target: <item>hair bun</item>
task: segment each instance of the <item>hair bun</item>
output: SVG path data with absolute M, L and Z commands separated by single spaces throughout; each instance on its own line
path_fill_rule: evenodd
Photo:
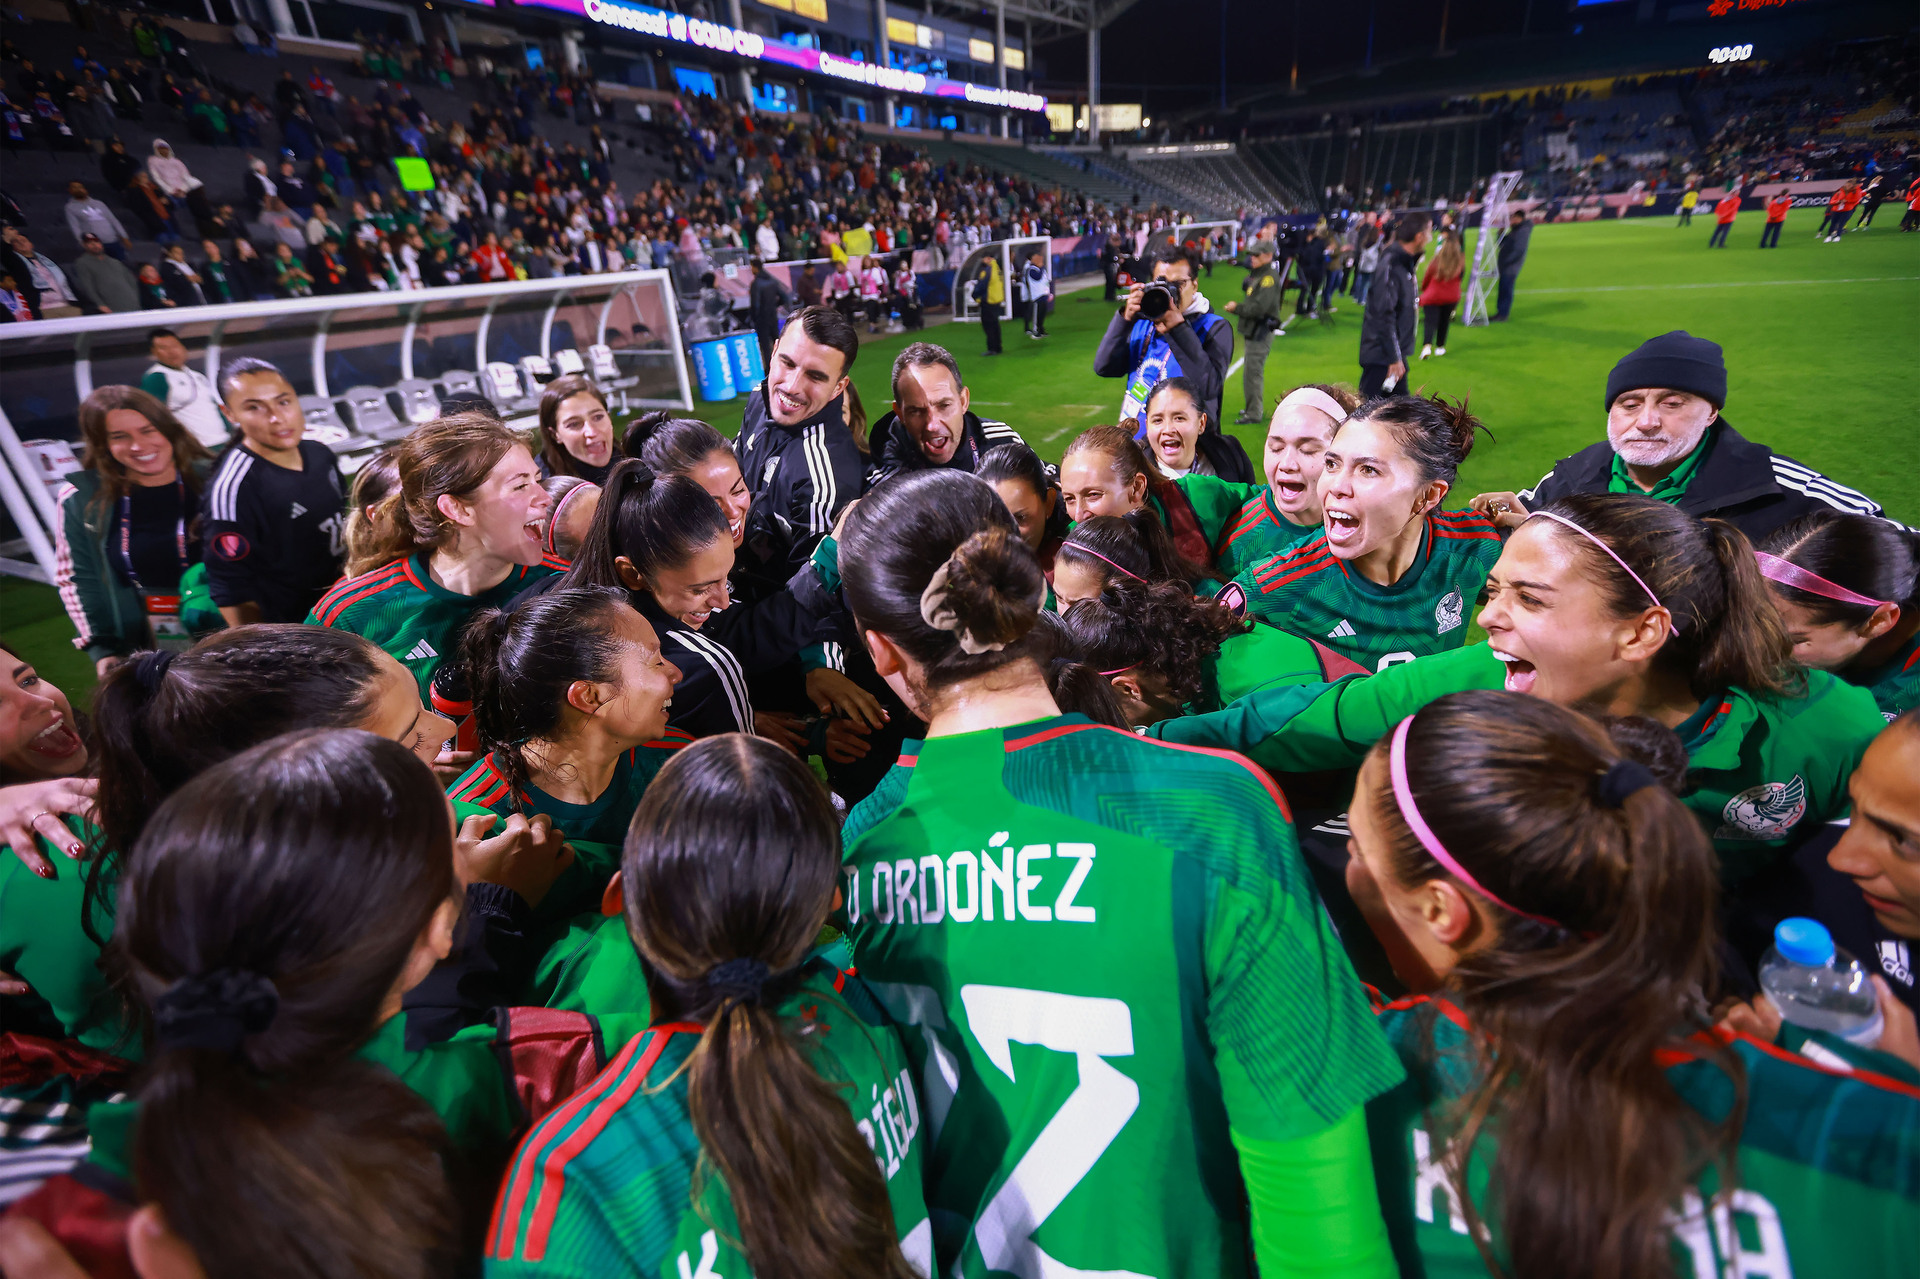
M 1000 650 L 1029 632 L 1044 605 L 1047 581 L 1026 544 L 1005 530 L 994 528 L 973 533 L 936 572 L 922 598 L 922 618 L 937 629 L 954 631 L 965 653 L 974 654 Z

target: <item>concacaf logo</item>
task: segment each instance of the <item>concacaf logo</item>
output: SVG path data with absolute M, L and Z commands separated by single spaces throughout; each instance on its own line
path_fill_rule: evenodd
M 1715 838 L 1730 839 L 1768 840 L 1784 837 L 1805 815 L 1807 810 L 1806 789 L 1802 778 L 1796 774 L 1789 782 L 1765 782 L 1734 795 L 1723 808 L 1723 825 L 1715 832 Z

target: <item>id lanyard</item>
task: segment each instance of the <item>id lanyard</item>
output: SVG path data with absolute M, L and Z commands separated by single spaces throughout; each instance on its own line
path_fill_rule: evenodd
M 141 596 L 156 642 L 162 647 L 171 647 L 170 641 L 185 639 L 186 633 L 178 618 L 180 610 L 180 595 L 152 595 L 140 582 L 131 557 L 131 494 L 124 494 L 118 502 L 118 519 L 120 538 L 120 554 L 124 570 L 135 591 Z M 182 576 L 190 566 L 185 516 L 186 494 L 183 480 L 176 477 L 176 484 L 180 513 L 176 520 L 176 548 Z

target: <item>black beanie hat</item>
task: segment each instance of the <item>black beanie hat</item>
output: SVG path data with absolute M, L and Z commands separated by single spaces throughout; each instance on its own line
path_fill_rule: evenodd
M 1727 376 L 1721 347 L 1716 343 L 1692 336 L 1684 330 L 1676 330 L 1648 340 L 1613 366 L 1607 381 L 1605 407 L 1609 410 L 1616 399 L 1629 389 L 1666 388 L 1691 392 L 1709 401 L 1717 409 L 1723 408 L 1727 391 Z

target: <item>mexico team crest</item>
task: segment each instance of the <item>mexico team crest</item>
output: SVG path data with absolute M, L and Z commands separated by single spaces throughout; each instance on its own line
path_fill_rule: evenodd
M 1783 837 L 1805 816 L 1807 805 L 1804 780 L 1796 774 L 1789 782 L 1765 782 L 1741 792 L 1729 799 L 1723 810 L 1723 823 L 1714 835 L 1716 839 L 1770 840 Z
M 1456 590 L 1448 593 L 1440 599 L 1435 610 L 1437 633 L 1443 635 L 1461 626 L 1464 621 L 1465 602 L 1461 593 Z

